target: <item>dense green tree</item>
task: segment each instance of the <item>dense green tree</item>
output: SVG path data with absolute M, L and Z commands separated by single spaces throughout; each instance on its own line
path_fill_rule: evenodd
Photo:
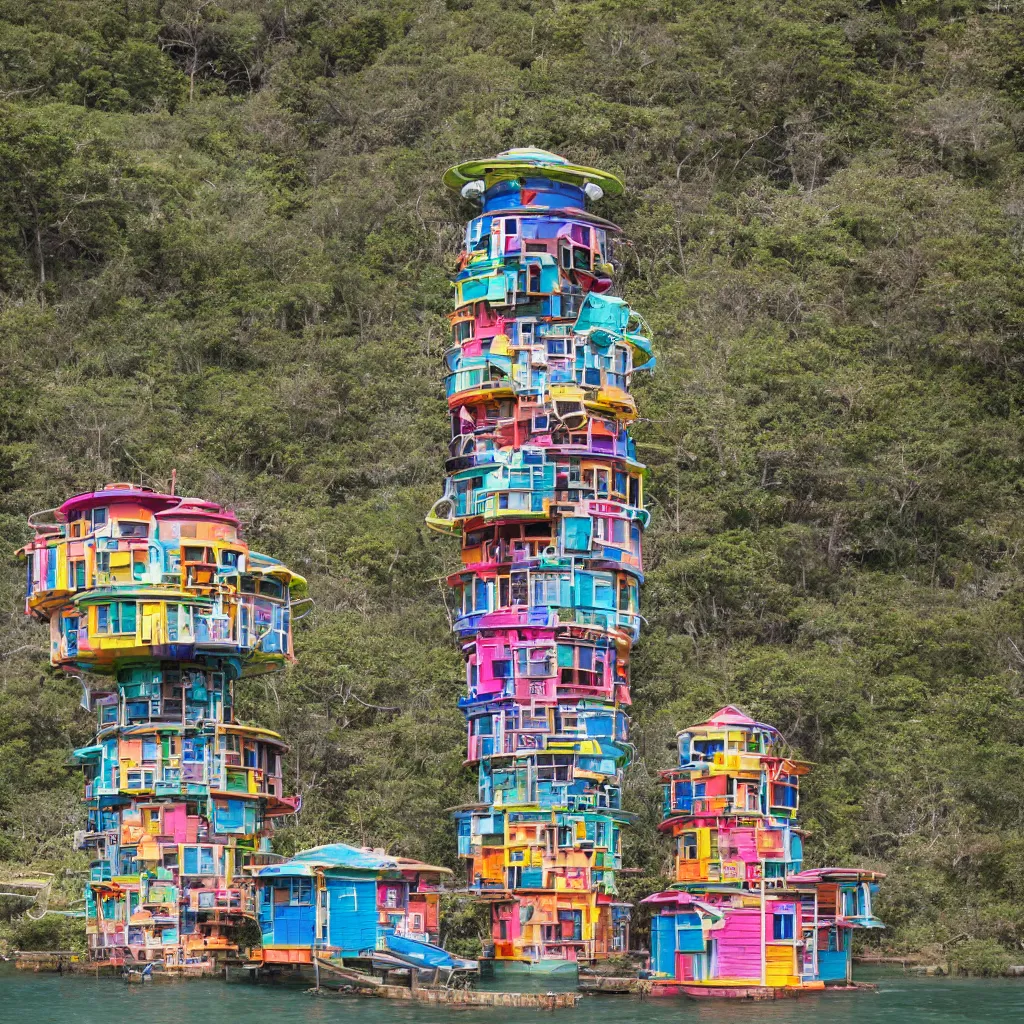
M 646 547 L 645 631 L 635 653 L 633 718 L 637 757 L 625 794 L 638 818 L 627 845 L 629 895 L 640 898 L 667 871 L 656 772 L 670 763 L 673 731 L 732 701 L 779 726 L 816 768 L 804 786 L 810 859 L 874 864 L 889 872 L 882 905 L 891 943 L 914 949 L 969 934 L 974 961 L 1024 941 L 1024 660 L 1022 534 L 1024 43 L 1020 4 L 956 0 L 720 0 L 344 0 L 0 0 L 0 540 L 11 552 L 28 538 L 25 516 L 85 487 L 118 478 L 179 487 L 236 506 L 253 542 L 308 575 L 316 607 L 298 626 L 298 668 L 242 687 L 242 714 L 283 731 L 293 745 L 287 774 L 304 807 L 277 839 L 283 851 L 335 837 L 456 864 L 448 808 L 474 792 L 456 700 L 463 686 L 441 580 L 457 563 L 453 544 L 427 534 L 421 518 L 439 492 L 446 427 L 440 381 L 451 273 L 467 208 L 439 185 L 446 165 L 514 145 L 540 145 L 623 174 L 629 189 L 600 211 L 623 225 L 618 285 L 654 328 L 660 368 L 635 386 L 643 417 L 636 430 L 653 516 Z M 78 785 L 65 754 L 91 731 L 74 684 L 46 668 L 43 632 L 22 616 L 22 571 L 13 558 L 0 568 L 0 860 L 72 868 Z M 452 939 L 472 944 L 475 921 L 454 908 Z

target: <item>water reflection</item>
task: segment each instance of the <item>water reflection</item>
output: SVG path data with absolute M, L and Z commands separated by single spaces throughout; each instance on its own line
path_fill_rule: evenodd
M 242 1020 L 271 1024 L 407 1024 L 438 1024 L 454 1020 L 466 1024 L 556 1024 L 588 1024 L 597 1015 L 616 1024 L 668 1024 L 682 1020 L 699 1024 L 975 1024 L 1019 1024 L 1024 1014 L 1024 981 L 920 978 L 896 973 L 858 972 L 858 979 L 878 982 L 878 992 L 813 996 L 768 1003 L 743 1003 L 726 1000 L 698 1003 L 682 1000 L 653 1000 L 641 1003 L 627 996 L 586 997 L 578 1009 L 555 1012 L 501 1008 L 438 1008 L 372 999 L 310 997 L 301 988 L 260 986 L 204 981 L 125 986 L 119 979 L 24 974 L 5 966 L 0 972 L 0 1024 L 117 1024 L 122 1021 L 145 1021 L 149 1024 L 222 1024 Z

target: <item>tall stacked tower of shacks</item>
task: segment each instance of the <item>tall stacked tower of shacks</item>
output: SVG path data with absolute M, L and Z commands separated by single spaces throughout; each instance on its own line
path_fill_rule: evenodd
M 678 733 L 678 767 L 664 772 L 664 818 L 661 829 L 673 836 L 675 886 L 644 901 L 652 907 L 651 954 L 655 993 L 766 998 L 796 990 L 846 984 L 851 976 L 853 930 L 883 927 L 872 912 L 872 897 L 883 875 L 872 870 L 835 868 L 802 869 L 804 832 L 798 825 L 799 781 L 811 766 L 793 757 L 780 733 L 770 725 L 759 723 L 730 705 L 707 721 Z
M 463 568 L 448 579 L 454 595 L 454 626 L 467 663 L 467 694 L 460 702 L 468 723 L 468 760 L 479 767 L 478 801 L 457 811 L 459 854 L 468 860 L 469 887 L 491 905 L 492 947 L 484 952 L 498 964 L 550 971 L 607 956 L 628 947 L 629 908 L 617 899 L 616 870 L 621 867 L 621 830 L 630 817 L 621 808 L 622 774 L 629 761 L 630 652 L 640 628 L 638 592 L 642 577 L 643 477 L 628 430 L 637 412 L 630 390 L 633 373 L 654 366 L 643 321 L 622 298 L 612 296 L 614 225 L 586 210 L 587 201 L 622 192 L 618 178 L 542 150 L 518 149 L 453 167 L 443 180 L 482 208 L 468 224 L 457 273 L 445 386 L 452 424 L 445 491 L 427 519 L 431 527 L 460 537 Z
M 94 855 L 86 895 L 88 941 L 92 958 L 115 963 L 162 960 L 172 968 L 200 969 L 236 952 L 239 925 L 255 916 L 253 885 L 245 869 L 266 862 L 273 819 L 295 811 L 298 801 L 285 795 L 282 771 L 283 742 L 277 733 L 236 720 L 235 687 L 240 680 L 277 669 L 292 657 L 292 598 L 305 581 L 274 559 L 248 550 L 234 513 L 216 504 L 123 484 L 111 484 L 99 491 L 76 495 L 56 509 L 30 517 L 36 537 L 22 550 L 27 562 L 27 613 L 50 623 L 50 662 L 73 675 L 87 673 L 101 681 L 83 681 L 83 701 L 96 710 L 98 731 L 92 744 L 73 753 L 85 772 L 88 825 L 77 841 Z

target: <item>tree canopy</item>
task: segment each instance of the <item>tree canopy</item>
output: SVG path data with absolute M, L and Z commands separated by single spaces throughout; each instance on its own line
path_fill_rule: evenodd
M 334 838 L 455 864 L 450 807 L 473 793 L 457 699 L 465 683 L 439 580 L 458 563 L 452 542 L 427 534 L 422 518 L 440 492 L 447 417 L 440 384 L 451 274 L 469 208 L 439 183 L 448 164 L 515 146 L 536 145 L 622 175 L 628 190 L 598 211 L 623 226 L 618 283 L 654 329 L 659 370 L 639 387 L 638 444 L 654 519 L 646 541 L 645 630 L 634 656 L 633 736 L 639 750 L 625 796 L 638 818 L 624 856 L 653 883 L 668 865 L 655 772 L 672 761 L 672 733 L 730 702 L 777 726 L 816 767 L 803 786 L 810 863 L 857 862 L 889 871 L 879 906 L 894 942 L 913 949 L 961 935 L 1011 945 L 1024 941 L 1024 534 L 1021 487 L 1024 393 L 1024 9 L 1018 0 L 365 0 L 0 0 L 0 539 L 11 552 L 28 538 L 25 515 L 111 479 L 179 489 L 235 506 L 253 544 L 308 575 L 317 610 L 299 625 L 296 670 L 239 687 L 244 717 L 281 730 L 292 745 L 287 775 L 305 808 L 277 840 L 284 851 Z M 75 683 L 47 668 L 44 632 L 22 616 L 23 571 L 11 557 L 0 569 L 0 860 L 71 865 L 80 781 L 65 757 L 92 732 Z

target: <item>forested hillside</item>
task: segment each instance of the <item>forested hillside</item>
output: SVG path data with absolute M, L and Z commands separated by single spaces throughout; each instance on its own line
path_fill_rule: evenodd
M 25 515 L 111 479 L 179 489 L 235 506 L 253 543 L 308 575 L 317 610 L 300 625 L 297 669 L 244 689 L 245 716 L 282 731 L 292 745 L 288 777 L 305 802 L 281 849 L 340 839 L 454 864 L 454 830 L 443 810 L 473 793 L 456 700 L 464 684 L 439 579 L 458 563 L 454 543 L 427 533 L 422 518 L 440 492 L 446 433 L 440 355 L 447 343 L 448 283 L 470 208 L 440 186 L 441 171 L 458 160 L 531 144 L 622 175 L 628 192 L 597 210 L 625 228 L 617 258 L 622 294 L 651 321 L 660 366 L 636 391 L 643 418 L 636 431 L 652 508 L 642 609 L 648 622 L 634 659 L 634 764 L 625 799 L 640 815 L 625 860 L 655 877 L 668 866 L 655 771 L 670 764 L 672 733 L 730 701 L 778 727 L 817 768 L 805 785 L 810 863 L 857 862 L 889 871 L 879 912 L 892 924 L 885 941 L 908 949 L 962 937 L 1024 942 L 1024 284 L 1024 8 L 1018 0 L 380 0 L 0 0 L 0 780 L 0 860 L 55 869 L 84 866 L 70 851 L 81 783 L 65 756 L 91 734 L 76 684 L 47 668 L 45 630 L 22 616 L 23 572 L 12 552 L 28 538 Z

